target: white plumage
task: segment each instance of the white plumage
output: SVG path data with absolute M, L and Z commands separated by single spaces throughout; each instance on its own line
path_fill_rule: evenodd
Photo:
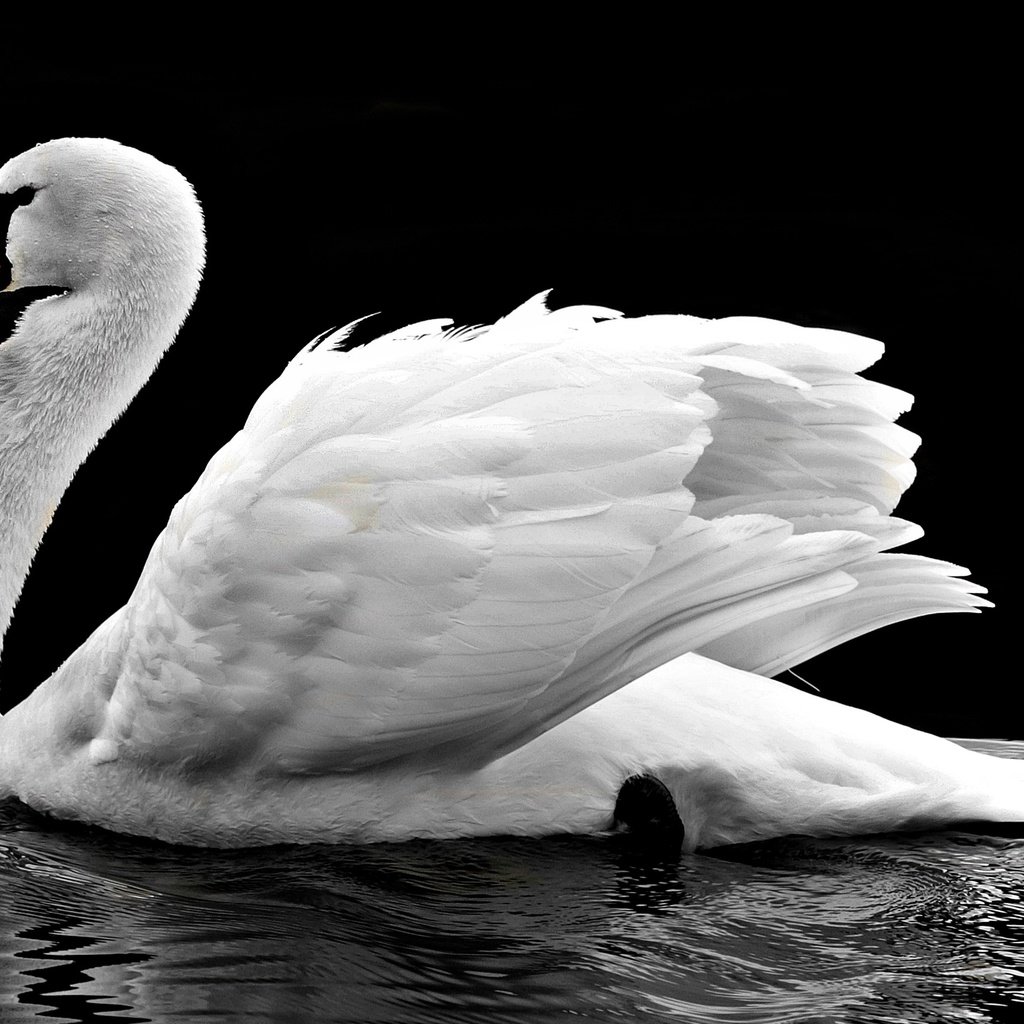
M 341 355 L 345 329 L 302 350 L 171 514 L 126 605 L 0 724 L 0 789 L 54 814 L 163 838 L 211 845 L 607 829 L 623 781 L 639 771 L 660 777 L 675 798 L 691 848 L 795 832 L 826 834 L 1024 817 L 1021 768 L 738 671 L 775 673 L 857 634 L 909 616 L 984 605 L 959 568 L 921 557 L 884 553 L 921 532 L 889 514 L 912 479 L 916 437 L 893 423 L 910 396 L 857 375 L 882 353 L 877 341 L 746 317 L 712 321 L 673 315 L 627 319 L 599 306 L 547 311 L 541 295 L 490 327 L 450 332 L 448 322 L 419 323 Z M 0 628 L 5 627 L 44 523 L 78 464 L 156 364 L 192 304 L 203 261 L 202 218 L 185 179 L 152 158 L 105 140 L 57 140 L 0 168 L 0 191 L 39 190 L 12 220 L 8 249 L 14 283 L 67 286 L 68 294 L 33 304 L 0 352 L 0 483 L 2 490 Z

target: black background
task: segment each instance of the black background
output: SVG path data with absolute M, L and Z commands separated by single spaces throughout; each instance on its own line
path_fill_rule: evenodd
M 885 340 L 888 355 L 869 375 L 915 393 L 918 402 L 902 423 L 924 436 L 918 480 L 898 510 L 928 531 L 911 549 L 968 565 L 999 606 L 981 616 L 939 616 L 891 627 L 817 659 L 799 670 L 826 694 L 944 734 L 1021 736 L 1014 681 L 1001 664 L 1017 621 L 1012 585 L 1017 509 L 1015 319 L 1010 316 L 1010 140 L 1015 130 L 1002 56 L 985 39 L 965 38 L 954 25 L 944 34 L 838 55 L 832 38 L 781 52 L 752 43 L 740 54 L 725 37 L 649 53 L 615 39 L 497 54 L 493 48 L 365 52 L 359 37 L 321 53 L 218 51 L 174 60 L 32 59 L 5 42 L 0 162 L 47 138 L 104 135 L 153 153 L 181 170 L 194 184 L 207 213 L 209 264 L 198 302 L 181 335 L 137 400 L 80 470 L 41 548 L 6 641 L 0 673 L 4 708 L 23 696 L 126 599 L 168 511 L 298 348 L 319 331 L 379 310 L 381 329 L 438 315 L 464 322 L 489 322 L 540 289 L 554 287 L 556 304 L 584 301 L 640 313 L 753 314 L 849 330 Z M 16 296 L 0 296 L 0 318 L 17 312 Z

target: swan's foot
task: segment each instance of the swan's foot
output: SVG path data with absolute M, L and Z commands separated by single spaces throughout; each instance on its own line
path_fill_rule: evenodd
M 614 810 L 614 827 L 626 831 L 638 841 L 651 845 L 680 845 L 684 839 L 685 830 L 670 792 L 663 783 L 652 775 L 643 774 L 628 777 L 619 791 Z

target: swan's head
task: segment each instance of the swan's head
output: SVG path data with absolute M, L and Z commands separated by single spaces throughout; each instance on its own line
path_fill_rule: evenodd
M 13 211 L 5 251 L 13 269 L 9 290 L 25 287 L 44 286 L 79 290 L 101 282 L 111 286 L 145 277 L 152 286 L 188 292 L 186 310 L 197 290 L 204 259 L 203 216 L 190 184 L 179 172 L 142 152 L 105 139 L 66 138 L 44 143 L 12 159 L 0 169 L 0 193 L 22 193 L 28 201 Z

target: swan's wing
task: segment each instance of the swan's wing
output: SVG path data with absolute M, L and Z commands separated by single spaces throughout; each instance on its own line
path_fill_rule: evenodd
M 610 311 L 578 307 L 550 314 L 535 300 L 490 328 L 451 334 L 438 321 L 414 326 L 343 355 L 328 341 L 304 349 L 255 407 L 243 430 L 214 457 L 200 481 L 176 507 L 118 624 L 103 738 L 155 761 L 253 759 L 270 771 L 341 771 L 400 757 L 492 758 L 682 651 L 725 645 L 734 633 L 749 652 L 758 622 L 829 604 L 858 585 L 849 571 L 913 532 L 887 514 L 910 479 L 911 436 L 890 422 L 906 396 L 855 376 L 882 349 L 866 339 L 763 321 L 705 321 L 676 316 L 617 322 Z

